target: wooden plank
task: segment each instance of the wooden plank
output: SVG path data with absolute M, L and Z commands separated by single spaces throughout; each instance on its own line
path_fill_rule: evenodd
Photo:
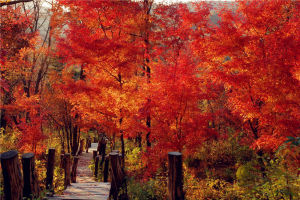
M 110 183 L 96 182 L 90 182 L 88 183 L 72 183 L 70 187 L 68 188 L 72 188 L 75 187 L 73 188 L 84 187 L 93 187 L 91 188 L 95 187 L 108 188 L 110 188 Z
M 62 197 L 64 196 L 58 197 L 51 197 L 46 199 L 51 200 L 106 200 L 110 197 L 107 195 L 97 195 L 93 196 L 79 196 L 81 197 L 75 196 L 68 196 Z
M 91 147 L 89 148 L 89 152 L 92 152 L 93 150 L 97 151 L 98 145 L 98 143 L 91 143 Z

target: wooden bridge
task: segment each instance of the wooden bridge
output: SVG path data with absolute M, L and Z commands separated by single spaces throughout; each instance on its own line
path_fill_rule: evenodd
M 97 148 L 98 144 L 96 143 L 91 143 L 91 147 L 88 149 L 88 153 L 83 152 L 79 157 L 78 165 L 77 170 L 77 174 L 76 183 L 71 183 L 71 186 L 68 186 L 66 190 L 64 191 L 63 195 L 51 197 L 46 198 L 52 200 L 58 200 L 65 199 L 67 200 L 72 199 L 76 200 L 79 199 L 84 200 L 82 199 L 99 200 L 105 200 L 109 198 L 110 187 L 110 183 L 106 182 L 96 182 L 93 177 L 93 173 L 89 168 L 89 166 L 93 158 L 93 156 L 92 152 L 97 151 Z
M 105 165 L 107 169 L 106 182 L 97 182 L 95 177 L 98 173 L 99 160 L 100 156 L 97 156 L 98 143 L 89 143 L 90 147 L 84 152 L 80 152 L 78 156 L 74 156 L 72 167 L 71 165 L 70 154 L 61 155 L 61 166 L 65 172 L 65 189 L 62 195 L 57 195 L 53 192 L 53 180 L 55 157 L 55 149 L 49 149 L 48 154 L 46 186 L 49 191 L 44 199 L 54 200 L 69 199 L 79 199 L 84 200 L 88 199 L 92 200 L 96 199 L 101 200 L 105 200 L 109 198 L 111 188 L 111 184 L 107 182 L 108 170 L 108 164 Z M 13 150 L 0 154 L 1 165 L 4 178 L 4 198 L 0 193 L 0 200 L 4 199 L 11 200 L 28 199 L 34 199 L 39 196 L 40 192 L 37 175 L 35 171 L 34 153 L 26 153 L 22 155 L 22 161 L 23 173 L 21 173 L 21 167 L 18 152 Z M 93 159 L 95 161 L 97 166 L 94 172 L 88 167 L 93 163 Z M 105 163 L 108 163 L 110 157 L 106 157 Z
M 53 194 L 53 180 L 55 157 L 55 149 L 49 149 L 48 154 L 46 182 L 46 189 L 50 192 L 42 199 L 57 200 L 64 200 L 78 199 L 85 200 L 105 200 L 110 198 L 115 200 L 120 199 L 128 199 L 127 190 L 126 178 L 124 167 L 124 159 L 118 150 L 114 150 L 105 157 L 105 145 L 101 145 L 101 142 L 92 144 L 88 138 L 86 152 L 83 152 L 83 142 L 82 142 L 73 158 L 72 167 L 69 153 L 61 155 L 60 167 L 64 169 L 64 179 L 65 189 L 62 195 Z M 4 197 L 0 195 L 0 200 L 10 200 L 31 199 L 35 199 L 40 197 L 40 191 L 38 178 L 35 171 L 34 153 L 26 153 L 22 155 L 22 163 L 23 173 L 21 173 L 18 152 L 13 150 L 0 154 L 1 166 L 4 179 Z M 183 185 L 182 156 L 180 152 L 168 152 L 168 195 L 170 200 L 184 199 Z M 94 177 L 98 175 L 99 166 L 103 166 L 103 182 L 97 182 Z M 89 165 L 95 162 L 95 168 L 93 172 L 90 170 Z M 108 183 L 108 174 L 111 175 Z M 100 161 L 100 155 L 102 155 L 101 164 Z M 97 144 L 100 144 L 99 149 Z

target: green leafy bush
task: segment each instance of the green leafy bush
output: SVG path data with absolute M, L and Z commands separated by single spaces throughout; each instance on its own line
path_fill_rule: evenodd
M 128 180 L 128 193 L 129 199 L 134 200 L 162 200 L 167 199 L 166 194 L 167 194 L 166 187 L 167 189 L 166 182 L 167 181 L 162 181 L 158 179 L 150 179 L 149 181 L 143 182 L 136 181 L 135 179 L 131 178 L 129 179 Z

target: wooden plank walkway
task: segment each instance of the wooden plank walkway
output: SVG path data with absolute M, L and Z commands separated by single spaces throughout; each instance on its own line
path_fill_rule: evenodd
M 89 149 L 88 153 L 83 152 L 79 157 L 78 165 L 77 170 L 77 183 L 71 183 L 71 187 L 70 185 L 64 192 L 63 195 L 51 197 L 47 198 L 50 200 L 72 200 L 70 199 L 79 200 L 97 200 L 106 200 L 109 198 L 110 184 L 111 183 L 97 182 L 94 179 L 93 174 L 89 167 L 92 161 L 92 154 L 93 150 L 97 150 L 97 143 L 92 143 L 90 148 Z

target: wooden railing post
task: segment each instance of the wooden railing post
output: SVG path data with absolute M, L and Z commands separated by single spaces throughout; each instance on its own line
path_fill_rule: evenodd
M 78 156 L 75 156 L 73 162 L 71 175 L 71 179 L 72 183 L 76 183 L 77 169 L 78 162 L 79 158 Z
M 119 150 L 112 150 L 112 153 L 116 153 L 119 154 Z
M 169 152 L 168 155 L 168 166 L 169 170 L 168 175 L 168 186 L 169 196 L 169 200 L 182 200 L 184 199 L 183 184 L 182 162 L 182 154 L 178 152 Z
M 64 154 L 61 154 L 60 157 L 60 168 L 64 169 L 64 164 L 65 166 L 64 161 Z
M 97 179 L 98 176 L 98 174 L 99 164 L 100 156 L 96 156 L 95 159 L 95 166 L 94 175 Z
M 101 155 L 101 160 L 100 165 L 102 169 L 102 167 L 105 159 L 106 151 L 106 144 L 107 142 L 104 136 L 103 136 L 99 139 L 98 143 L 98 147 L 97 150 L 98 150 L 100 157 Z
M 86 146 L 85 144 L 86 149 L 86 153 L 88 153 L 89 145 L 89 138 L 86 138 Z
M 55 156 L 55 149 L 53 148 L 49 148 L 48 153 L 47 167 L 46 178 L 46 189 L 53 191 L 53 176 L 54 172 Z
M 97 150 L 93 150 L 93 158 L 94 162 L 97 155 Z
M 64 156 L 64 160 L 65 168 L 64 167 L 65 175 L 64 184 L 65 188 L 70 185 L 71 185 L 71 178 L 70 167 L 71 163 L 70 158 L 70 153 L 66 153 Z
M 84 139 L 81 139 L 80 142 L 79 152 L 78 155 L 81 155 L 83 151 L 84 147 Z
M 124 166 L 123 157 L 121 153 L 119 153 L 119 163 L 122 170 L 124 169 Z
M 34 154 L 32 153 L 26 153 L 22 155 L 22 156 L 23 176 L 24 180 L 23 197 L 29 198 L 31 199 L 40 197 L 39 196 L 39 188 L 38 179 L 37 175 L 35 171 L 35 163 Z
M 20 163 L 18 157 L 18 152 L 14 150 L 10 151 L 8 151 L 1 154 L 1 162 L 2 170 L 4 181 L 4 191 L 5 199 L 8 200 L 18 200 L 22 199 L 23 195 L 23 181 L 20 169 Z
M 91 142 L 92 144 L 91 140 L 92 141 L 90 137 L 89 140 L 88 146 L 90 149 L 91 146 Z
M 119 160 L 118 158 L 119 154 L 115 152 L 113 152 L 109 154 L 109 157 L 111 165 L 110 172 L 111 170 L 111 183 L 110 196 L 114 197 L 113 198 L 113 199 L 117 199 L 119 189 L 120 185 L 120 184 L 118 180 L 118 170 Z
M 109 156 L 106 156 L 105 159 L 104 167 L 103 174 L 103 179 L 104 177 L 103 182 L 108 182 L 108 178 L 109 166 Z
M 121 199 L 128 199 L 127 192 L 125 176 L 123 169 L 121 167 L 121 160 L 119 154 L 120 153 L 113 152 L 109 154 L 110 163 L 111 163 L 110 167 L 111 177 L 111 183 L 110 196 L 114 197 L 113 198 L 113 199 L 117 199 L 118 196 L 120 191 L 121 191 L 120 189 L 123 185 L 124 187 L 121 195 Z

